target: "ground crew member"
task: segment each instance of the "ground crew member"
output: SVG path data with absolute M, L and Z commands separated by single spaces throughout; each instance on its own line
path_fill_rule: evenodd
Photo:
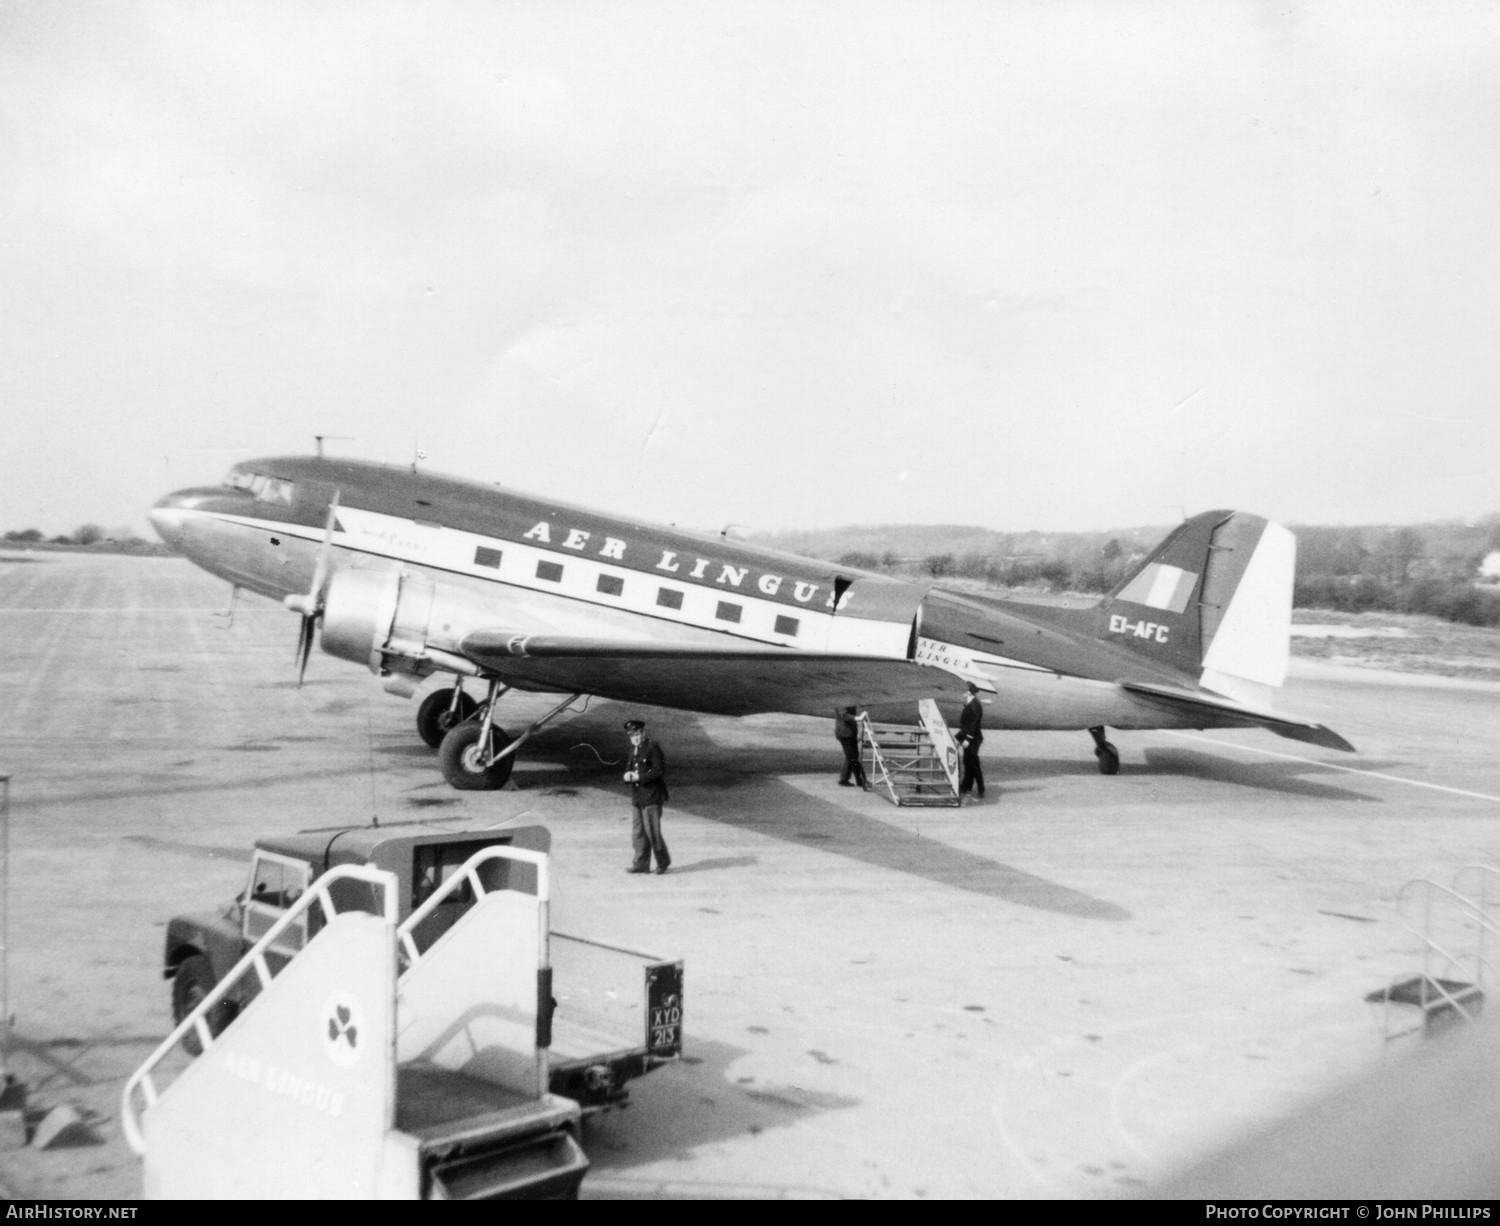
M 851 786 L 855 783 L 867 791 L 869 787 L 863 768 L 859 748 L 859 732 L 856 706 L 847 706 L 835 709 L 835 735 L 841 745 L 844 755 L 844 764 L 839 780 L 839 786 Z
M 645 873 L 651 871 L 651 861 L 654 853 L 657 874 L 664 874 L 670 865 L 670 855 L 661 832 L 662 808 L 668 797 L 665 776 L 664 754 L 660 747 L 646 736 L 644 722 L 637 718 L 624 723 L 632 748 L 623 780 L 632 785 L 632 838 L 634 858 L 628 873 Z
M 970 681 L 965 685 L 968 692 L 961 714 L 959 731 L 956 740 L 962 751 L 962 770 L 959 791 L 961 796 L 967 796 L 972 789 L 980 800 L 985 796 L 985 785 L 979 755 L 979 748 L 983 741 L 982 722 L 982 707 L 978 694 L 978 687 Z

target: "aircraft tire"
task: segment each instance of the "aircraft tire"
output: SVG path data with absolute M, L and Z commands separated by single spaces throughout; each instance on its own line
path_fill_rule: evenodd
M 217 982 L 208 959 L 199 953 L 186 958 L 180 963 L 174 976 L 172 990 L 172 1006 L 174 1023 L 180 1024 L 187 1016 L 213 989 Z M 221 1033 L 233 1018 L 233 1006 L 225 1002 L 214 1008 L 207 1017 L 210 1031 L 215 1036 Z M 201 1054 L 202 1046 L 195 1031 L 190 1030 L 183 1037 L 180 1044 L 188 1054 L 195 1057 Z
M 453 689 L 448 687 L 429 694 L 420 705 L 416 718 L 416 727 L 423 741 L 430 747 L 436 749 L 440 747 L 445 736 L 451 729 L 471 716 L 478 707 L 478 702 L 466 693 L 461 696 L 457 718 L 451 713 Z
M 444 737 L 439 750 L 439 760 L 443 775 L 448 784 L 458 790 L 494 790 L 502 787 L 509 778 L 514 764 L 514 754 L 486 768 L 479 768 L 474 760 L 478 752 L 482 728 L 479 721 L 473 720 L 453 727 Z M 497 726 L 492 726 L 491 734 L 501 748 L 512 740 L 505 731 Z
M 1119 753 L 1112 743 L 1106 741 L 1099 747 L 1095 751 L 1100 773 L 1107 776 L 1118 775 L 1120 768 L 1120 762 Z

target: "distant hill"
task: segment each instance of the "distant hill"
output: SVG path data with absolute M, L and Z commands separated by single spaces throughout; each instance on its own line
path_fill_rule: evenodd
M 1170 529 L 1169 525 L 1090 532 L 1001 532 L 967 525 L 876 525 L 758 534 L 750 538 L 757 544 L 895 575 L 965 581 L 965 585 L 1097 594 L 1112 589 Z M 1298 540 L 1296 605 L 1305 608 L 1330 608 L 1352 612 L 1379 610 L 1430 614 L 1474 625 L 1500 625 L 1500 593 L 1476 588 L 1485 559 L 1500 550 L 1500 513 L 1471 522 L 1445 521 L 1414 525 L 1321 526 L 1291 525 Z
M 1051 532 L 1003 532 L 967 525 L 859 525 L 828 529 L 755 534 L 748 539 L 767 547 L 835 561 L 853 552 L 891 560 L 885 564 L 908 564 L 943 555 L 1002 559 L 1083 559 L 1101 552 L 1113 538 L 1125 553 L 1141 553 L 1165 536 L 1171 528 L 1160 526 L 1077 533 Z

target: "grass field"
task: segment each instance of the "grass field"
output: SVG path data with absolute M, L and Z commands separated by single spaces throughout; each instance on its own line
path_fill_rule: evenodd
M 1428 616 L 1388 613 L 1349 614 L 1330 610 L 1299 609 L 1294 612 L 1292 655 L 1335 663 L 1402 672 L 1500 681 L 1500 630 L 1456 624 Z M 1343 633 L 1311 634 L 1304 629 L 1314 627 L 1345 628 Z
M 1294 610 L 1291 649 L 1293 656 L 1374 669 L 1471 679 L 1500 681 L 1500 629 L 1468 626 L 1425 615 L 1389 613 L 1354 614 L 1326 609 L 1300 608 Z M 1074 593 L 1052 593 L 1037 589 L 998 589 L 978 582 L 959 579 L 942 581 L 945 587 L 1061 607 L 1087 607 L 1099 597 Z M 1335 627 L 1333 633 L 1314 633 L 1321 627 Z

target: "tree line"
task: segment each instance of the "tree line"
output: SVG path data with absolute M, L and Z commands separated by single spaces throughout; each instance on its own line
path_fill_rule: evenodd
M 1298 528 L 1298 560 L 1295 602 L 1298 607 L 1328 608 L 1347 612 L 1390 611 L 1433 615 L 1452 621 L 1481 626 L 1500 626 L 1500 587 L 1482 583 L 1481 568 L 1486 558 L 1500 551 L 1500 515 L 1492 515 L 1471 525 L 1443 523 L 1419 526 L 1350 528 L 1308 527 Z
M 87 522 L 73 532 L 49 536 L 35 528 L 6 531 L 1 539 L 6 546 L 29 548 L 86 548 L 102 551 L 157 554 L 170 552 L 161 545 L 144 539 L 127 528 L 108 530 L 97 524 Z
M 1300 608 L 1322 608 L 1354 613 L 1374 611 L 1419 613 L 1479 626 L 1500 626 L 1500 584 L 1484 584 L 1481 567 L 1487 557 L 1500 552 L 1500 514 L 1471 523 L 1445 522 L 1413 526 L 1293 527 L 1298 544 L 1294 604 Z M 1161 527 L 1086 533 L 1002 533 L 958 526 L 895 526 L 776 534 L 763 542 L 862 569 L 904 577 L 964 581 L 996 588 L 1041 588 L 1054 592 L 1104 594 L 1119 586 L 1166 533 Z M 889 543 L 880 548 L 880 533 Z

